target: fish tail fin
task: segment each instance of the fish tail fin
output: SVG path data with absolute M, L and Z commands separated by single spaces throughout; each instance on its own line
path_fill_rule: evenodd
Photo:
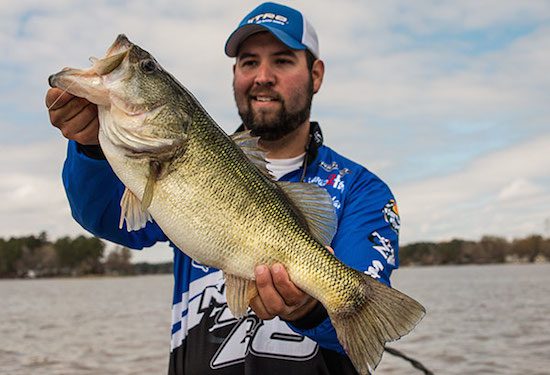
M 393 341 L 407 334 L 415 327 L 425 314 L 425 310 L 423 306 L 412 298 L 373 279 L 369 275 L 361 274 L 362 280 L 358 292 L 360 297 L 355 300 L 353 305 L 338 311 L 328 313 L 336 330 L 338 338 L 356 369 L 362 374 L 368 374 L 372 373 L 380 361 L 384 350 L 385 342 Z

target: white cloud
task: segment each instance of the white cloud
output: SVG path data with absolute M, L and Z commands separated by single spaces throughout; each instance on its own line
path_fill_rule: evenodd
M 475 238 L 485 234 L 493 234 L 509 237 L 541 232 L 544 220 L 549 217 L 550 197 L 550 159 L 545 155 L 550 146 L 550 134 L 547 133 L 527 142 L 478 158 L 459 172 L 432 178 L 423 181 L 400 186 L 396 189 L 403 222 L 402 238 L 405 243 L 429 239 L 434 240 L 447 239 L 452 237 Z
M 61 139 L 54 142 L 47 142 L 25 145 L 3 146 L 0 156 L 0 194 L 3 203 L 0 207 L 0 236 L 7 237 L 17 235 L 36 234 L 44 230 L 56 237 L 69 233 L 74 233 L 78 228 L 71 218 L 68 204 L 62 186 L 60 173 L 64 157 L 65 145 Z
M 514 199 L 523 199 L 542 194 L 545 190 L 544 187 L 539 184 L 533 182 L 524 178 L 516 178 L 507 185 L 503 187 L 500 191 L 497 196 L 498 200 L 504 201 L 508 201 Z

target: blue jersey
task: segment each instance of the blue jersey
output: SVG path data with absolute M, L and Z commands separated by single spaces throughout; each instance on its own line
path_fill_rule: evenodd
M 174 250 L 174 288 L 172 312 L 172 335 L 169 374 L 305 374 L 349 374 L 356 373 L 337 339 L 335 330 L 321 305 L 300 321 L 289 323 L 276 318 L 269 321 L 260 320 L 252 311 L 239 320 L 234 318 L 227 307 L 224 290 L 225 286 L 221 271 L 194 261 L 173 245 L 154 221 L 139 231 L 131 232 L 118 228 L 120 213 L 119 201 L 125 188 L 106 161 L 87 157 L 75 142 L 70 141 L 63 171 L 63 180 L 74 218 L 87 230 L 97 236 L 134 249 L 149 247 L 160 241 L 168 241 Z M 318 185 L 326 189 L 330 195 L 338 217 L 338 229 L 331 245 L 336 256 L 344 263 L 388 285 L 392 271 L 398 267 L 398 235 L 400 222 L 395 199 L 387 185 L 367 169 L 345 158 L 326 146 L 318 144 L 307 165 L 282 177 L 286 181 L 302 181 Z

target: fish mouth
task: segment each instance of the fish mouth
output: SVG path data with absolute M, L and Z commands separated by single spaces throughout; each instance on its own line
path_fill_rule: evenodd
M 93 58 L 89 58 L 92 62 L 92 67 L 85 69 L 64 68 L 58 73 L 49 76 L 48 82 L 51 87 L 56 87 L 66 91 L 76 96 L 83 97 L 95 104 L 100 105 L 109 105 L 109 92 L 104 83 L 103 77 L 111 73 L 121 65 L 127 57 L 133 45 L 123 34 L 120 34 L 108 50 L 105 57 L 101 59 Z
M 58 73 L 51 75 L 48 80 L 51 87 L 57 87 L 56 83 L 60 77 L 67 75 L 72 75 L 80 77 L 87 77 L 95 75 L 104 75 L 110 73 L 120 65 L 131 49 L 134 46 L 124 34 L 119 34 L 111 46 L 108 48 L 104 57 L 100 59 L 92 57 L 90 59 L 93 65 L 88 69 L 80 69 L 64 68 Z
M 127 55 L 129 50 L 127 50 L 117 54 L 106 57 L 102 59 L 94 59 L 92 68 L 85 69 L 78 69 L 65 67 L 59 72 L 50 76 L 48 79 L 50 86 L 54 87 L 58 87 L 59 80 L 67 76 L 72 77 L 85 79 L 93 77 L 99 77 L 110 73 L 114 70 L 119 67 Z
M 104 105 L 108 104 L 108 92 L 103 84 L 102 79 L 92 68 L 88 69 L 81 69 L 65 68 L 57 73 L 50 76 L 48 80 L 50 86 L 59 88 L 76 96 L 85 98 L 91 102 L 100 105 Z

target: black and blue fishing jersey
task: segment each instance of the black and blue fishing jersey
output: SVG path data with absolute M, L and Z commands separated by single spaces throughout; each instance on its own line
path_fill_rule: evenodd
M 222 375 L 245 374 L 357 374 L 337 339 L 335 331 L 323 307 L 319 304 L 310 314 L 296 322 L 285 322 L 278 318 L 267 321 L 259 319 L 250 309 L 244 318 L 234 319 L 227 306 L 222 271 L 194 261 L 172 243 L 155 222 L 148 222 L 145 228 L 132 232 L 119 228 L 120 202 L 124 187 L 100 152 L 94 152 L 70 140 L 63 172 L 63 180 L 73 217 L 87 230 L 97 236 L 133 249 L 149 247 L 160 241 L 168 241 L 174 252 L 174 283 L 169 374 L 217 374 Z M 398 267 L 398 236 L 400 221 L 395 198 L 386 184 L 366 168 L 340 155 L 322 143 L 322 136 L 316 123 L 312 123 L 312 141 L 307 153 L 309 159 L 302 168 L 286 174 L 279 180 L 311 183 L 325 188 L 330 195 L 338 217 L 338 228 L 331 245 L 337 258 L 346 264 L 388 285 L 392 271 Z M 134 323 L 139 330 L 139 322 Z

